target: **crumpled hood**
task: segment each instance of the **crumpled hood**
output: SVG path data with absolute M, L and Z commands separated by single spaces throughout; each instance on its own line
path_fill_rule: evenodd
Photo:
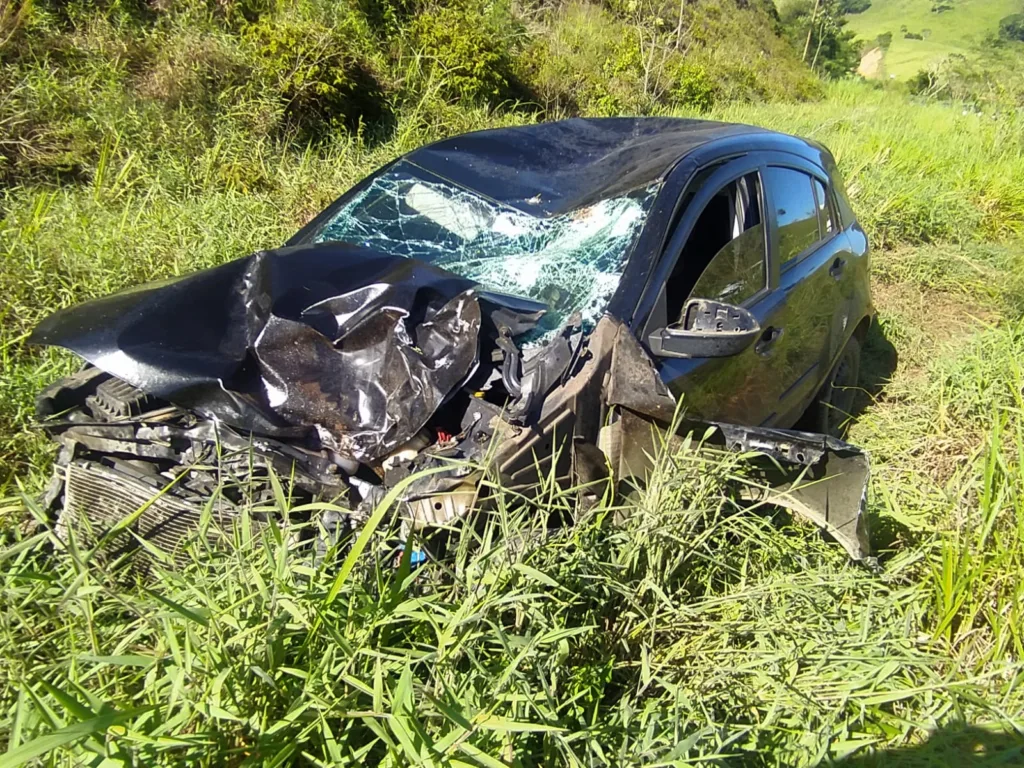
M 322 444 L 365 462 L 381 459 L 414 436 L 443 402 L 472 375 L 478 363 L 481 326 L 504 326 L 516 334 L 533 327 L 543 311 L 536 305 L 481 292 L 475 283 L 417 260 L 381 254 L 346 244 L 334 242 L 261 252 L 177 279 L 153 283 L 61 310 L 42 321 L 28 342 L 65 347 L 99 368 L 152 395 L 257 434 L 295 437 L 315 429 Z

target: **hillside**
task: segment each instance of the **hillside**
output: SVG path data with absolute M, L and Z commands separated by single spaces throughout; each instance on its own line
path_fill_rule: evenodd
M 949 0 L 945 3 L 934 0 L 872 0 L 871 7 L 862 13 L 847 15 L 848 28 L 865 41 L 873 41 L 883 34 L 892 33 L 892 41 L 884 56 L 883 73 L 905 80 L 952 53 L 974 58 L 983 47 L 986 37 L 997 32 L 999 19 L 1022 10 L 1021 0 Z M 924 39 L 907 39 L 905 33 L 920 34 Z M 936 13 L 931 8 L 945 6 L 951 9 Z

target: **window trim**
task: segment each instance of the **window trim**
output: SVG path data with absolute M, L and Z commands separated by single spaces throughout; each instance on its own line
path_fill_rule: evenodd
M 836 232 L 842 228 L 839 224 L 837 216 L 837 210 L 834 201 L 834 197 L 827 182 L 823 182 L 815 177 L 811 178 L 819 183 L 824 193 L 824 204 L 833 227 L 831 232 L 823 233 L 821 229 L 822 220 L 819 217 L 819 236 L 821 236 L 821 242 L 828 242 Z M 817 204 L 817 188 L 815 188 L 815 198 Z

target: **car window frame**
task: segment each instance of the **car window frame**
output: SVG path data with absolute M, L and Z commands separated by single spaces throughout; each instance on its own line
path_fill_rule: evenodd
M 819 220 L 819 239 L 814 242 L 783 263 L 778 238 L 779 230 L 774 199 L 770 185 L 763 182 L 764 193 L 770 215 L 774 259 L 780 275 L 790 271 L 822 247 L 830 242 L 844 230 L 837 216 L 830 180 L 827 173 L 815 164 L 797 155 L 772 152 L 765 158 L 764 167 L 779 167 L 801 172 L 820 182 L 826 191 L 834 224 L 833 231 L 826 237 L 822 237 Z M 816 201 L 816 193 L 812 186 L 812 196 Z
M 837 210 L 828 184 L 813 176 L 812 179 L 818 182 L 824 192 L 824 203 L 832 224 L 832 230 L 828 233 L 828 237 L 822 239 L 822 242 L 827 242 L 840 228 L 837 216 Z M 821 234 L 821 228 L 822 222 L 819 214 L 819 234 Z M 814 192 L 817 205 L 817 190 L 815 187 Z M 818 210 L 820 215 L 820 208 Z
M 763 166 L 759 166 L 755 169 L 737 176 L 714 190 L 716 194 L 727 186 L 749 175 L 757 175 L 760 192 L 758 203 L 759 207 L 760 223 L 763 230 L 764 254 L 764 285 L 757 291 L 735 306 L 749 308 L 754 305 L 771 291 L 771 258 L 770 254 L 771 244 L 769 228 L 767 221 L 767 201 L 764 190 Z M 720 256 L 724 247 L 713 255 L 695 282 L 694 289 L 714 259 Z M 701 209 L 698 216 L 702 215 L 710 199 L 709 199 Z M 690 299 L 690 295 L 683 300 Z M 712 298 L 710 297 L 697 297 L 701 298 Z M 727 245 L 733 242 L 734 238 Z
M 740 306 L 750 309 L 769 297 L 779 284 L 777 261 L 773 256 L 775 229 L 765 218 L 770 203 L 764 182 L 763 171 L 767 164 L 763 159 L 764 152 L 755 151 L 742 155 L 731 154 L 725 157 L 711 157 L 705 162 L 693 168 L 676 196 L 678 205 L 690 190 L 690 186 L 703 170 L 713 166 L 721 166 L 707 178 L 686 207 L 675 218 L 674 226 L 667 234 L 657 260 L 636 303 L 631 324 L 638 338 L 645 338 L 652 332 L 666 326 L 669 320 L 662 317 L 667 311 L 662 295 L 668 279 L 697 220 L 713 196 L 726 185 L 748 174 L 758 173 L 761 191 L 762 220 L 765 224 L 766 264 L 765 285 L 761 290 L 747 298 Z

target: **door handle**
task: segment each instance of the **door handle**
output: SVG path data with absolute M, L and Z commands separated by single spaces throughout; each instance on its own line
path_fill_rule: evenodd
M 844 271 L 847 261 L 839 256 L 833 262 L 829 270 L 829 274 L 835 279 L 839 279 Z
M 783 333 L 783 329 L 772 326 L 765 328 L 755 346 L 755 353 L 762 355 L 767 355 L 771 350 L 774 345 L 781 337 Z

